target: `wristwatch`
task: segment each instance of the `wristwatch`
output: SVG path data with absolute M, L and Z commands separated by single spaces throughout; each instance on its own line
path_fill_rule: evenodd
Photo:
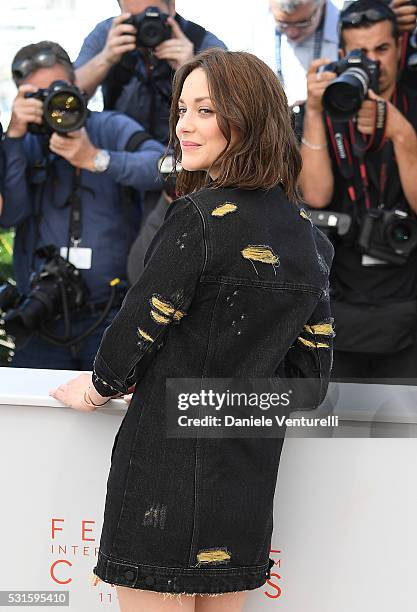
M 110 162 L 110 155 L 108 151 L 104 149 L 100 149 L 93 160 L 94 170 L 95 173 L 101 173 L 107 170 Z

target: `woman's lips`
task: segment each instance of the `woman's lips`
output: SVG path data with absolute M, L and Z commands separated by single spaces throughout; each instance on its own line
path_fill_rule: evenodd
M 201 145 L 197 143 L 189 141 L 181 141 L 181 145 L 182 149 L 189 150 L 191 150 L 199 148 Z

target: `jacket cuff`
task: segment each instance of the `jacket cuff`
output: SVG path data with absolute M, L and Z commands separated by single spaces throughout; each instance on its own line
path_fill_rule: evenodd
M 111 397 L 120 394 L 127 394 L 127 387 L 123 382 L 118 379 L 103 359 L 97 354 L 94 362 L 92 380 L 93 386 L 100 395 L 104 397 Z

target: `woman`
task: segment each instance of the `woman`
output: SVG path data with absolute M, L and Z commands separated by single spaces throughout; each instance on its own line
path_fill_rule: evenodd
M 333 247 L 295 204 L 300 160 L 283 91 L 277 77 L 262 61 L 248 53 L 211 50 L 199 55 L 176 72 L 171 115 L 171 142 L 183 168 L 178 177 L 178 192 L 185 194 L 171 206 L 162 227 L 150 247 L 144 272 L 127 296 L 118 315 L 106 331 L 96 358 L 92 381 L 85 374 L 53 392 L 54 397 L 75 408 L 88 411 L 136 385 L 134 395 L 115 440 L 108 484 L 104 523 L 95 574 L 102 580 L 116 585 L 122 612 L 129 612 L 177 609 L 178 602 L 162 594 L 181 594 L 182 611 L 241 610 L 245 591 L 264 585 L 273 562 L 269 560 L 274 492 L 282 439 L 166 438 L 165 387 L 166 378 L 272 378 L 288 376 L 317 378 L 316 395 L 308 398 L 311 407 L 318 404 L 325 394 L 330 369 L 332 328 L 329 312 L 328 277 Z

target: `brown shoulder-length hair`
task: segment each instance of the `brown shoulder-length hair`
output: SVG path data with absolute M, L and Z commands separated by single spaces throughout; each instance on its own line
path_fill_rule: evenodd
M 176 161 L 181 163 L 181 147 L 175 131 L 179 116 L 178 105 L 185 79 L 195 69 L 202 68 L 206 74 L 209 90 L 219 127 L 227 142 L 226 147 L 215 162 L 220 171 L 217 179 L 211 181 L 209 174 L 210 169 L 202 171 L 180 171 L 177 176 L 177 190 L 179 194 L 187 194 L 209 185 L 213 188 L 220 187 L 233 187 L 247 189 L 269 189 L 281 183 L 289 200 L 298 201 L 297 181 L 301 168 L 301 159 L 291 121 L 291 117 L 285 94 L 278 78 L 266 64 L 254 55 L 246 52 L 233 52 L 213 48 L 200 53 L 184 65 L 176 72 L 173 85 L 173 97 L 170 116 L 170 146 L 174 151 Z M 232 127 L 239 136 L 231 142 Z

